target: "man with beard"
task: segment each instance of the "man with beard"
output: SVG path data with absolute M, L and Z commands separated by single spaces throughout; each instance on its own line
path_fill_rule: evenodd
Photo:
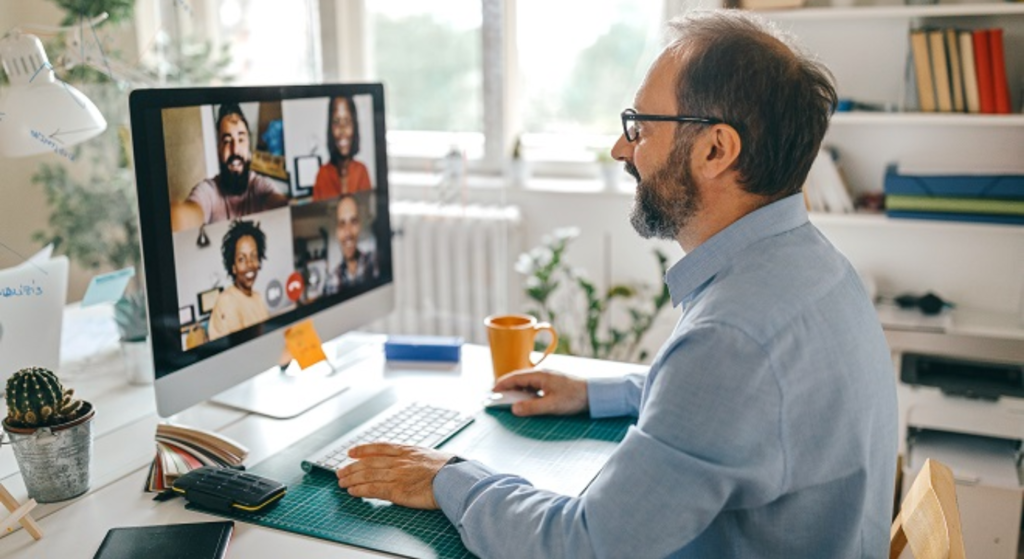
M 635 107 L 622 112 L 623 132 L 611 152 L 638 181 L 631 221 L 640 236 L 675 239 L 686 254 L 664 278 L 682 317 L 645 374 L 616 379 L 580 379 L 554 372 L 524 371 L 501 378 L 493 389 L 543 391 L 540 398 L 515 404 L 512 412 L 518 415 L 588 413 L 593 417 L 632 415 L 639 419 L 582 496 L 570 497 L 535 489 L 526 480 L 435 450 L 380 444 L 357 447 L 350 452 L 358 461 L 338 471 L 339 485 L 354 496 L 379 498 L 412 507 L 441 509 L 457 528 L 470 551 L 482 557 L 558 557 L 853 558 L 886 556 L 897 450 L 897 422 L 894 369 L 875 311 L 851 264 L 809 223 L 801 191 L 837 100 L 831 75 L 763 21 L 741 11 L 693 13 L 670 24 L 675 37 L 653 64 L 635 96 Z
M 260 293 L 253 289 L 257 275 L 266 257 L 266 237 L 258 225 L 251 222 L 238 220 L 232 223 L 223 240 L 221 249 L 223 264 L 234 283 L 219 294 L 211 314 L 208 331 L 209 339 L 213 340 L 262 322 L 269 318 L 269 312 Z
M 375 251 L 359 251 L 358 243 L 361 232 L 361 220 L 358 203 L 353 195 L 343 195 L 338 201 L 336 209 L 336 234 L 341 250 L 342 261 L 335 271 L 327 286 L 327 294 L 334 293 L 343 288 L 359 285 L 367 280 L 379 276 Z
M 248 123 L 238 104 L 227 103 L 220 106 L 217 121 L 217 148 L 220 170 L 217 176 L 203 180 L 194 187 L 184 202 L 172 206 L 172 229 L 176 231 L 229 219 L 235 219 L 251 214 L 288 205 L 288 198 L 274 188 L 273 184 L 266 178 L 250 170 L 252 156 Z

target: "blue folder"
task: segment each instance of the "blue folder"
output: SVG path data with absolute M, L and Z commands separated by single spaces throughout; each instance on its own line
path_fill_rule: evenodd
M 941 197 L 966 197 L 982 199 L 1024 199 L 1024 175 L 944 175 L 926 176 L 902 175 L 898 173 L 895 165 L 891 165 L 887 168 L 884 180 L 884 192 L 890 195 L 903 195 Z

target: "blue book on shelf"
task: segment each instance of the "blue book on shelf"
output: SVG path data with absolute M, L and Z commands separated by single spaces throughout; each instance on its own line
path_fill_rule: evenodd
M 1009 199 L 1024 200 L 1024 175 L 905 175 L 899 174 L 895 165 L 891 165 L 887 168 L 884 180 L 884 190 L 887 195 L 904 195 L 930 197 L 966 197 L 984 199 Z
M 902 210 L 887 210 L 886 214 L 892 218 L 900 218 L 966 222 L 979 223 L 1008 224 L 1006 225 L 1024 225 L 1024 216 L 1014 215 L 1002 215 L 980 214 L 933 212 L 901 211 Z

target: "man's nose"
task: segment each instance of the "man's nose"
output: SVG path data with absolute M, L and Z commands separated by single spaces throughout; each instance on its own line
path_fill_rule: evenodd
M 632 161 L 634 147 L 634 143 L 630 142 L 626 139 L 624 134 L 620 134 L 620 135 L 616 142 L 611 149 L 611 154 L 614 159 L 620 161 Z

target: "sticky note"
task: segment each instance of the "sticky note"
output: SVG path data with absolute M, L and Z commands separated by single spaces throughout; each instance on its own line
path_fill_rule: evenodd
M 117 301 L 121 298 L 131 278 L 136 274 L 133 266 L 117 271 L 92 277 L 80 306 L 85 307 L 97 304 Z
M 284 336 L 287 348 L 302 370 L 327 359 L 322 347 L 321 341 L 311 320 L 306 320 L 285 330 Z

